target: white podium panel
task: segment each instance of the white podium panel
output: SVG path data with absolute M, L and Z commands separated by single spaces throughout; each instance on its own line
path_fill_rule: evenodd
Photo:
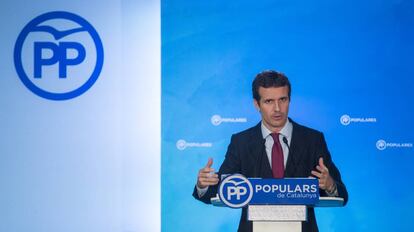
M 282 222 L 258 221 L 254 221 L 253 224 L 253 231 L 256 232 L 273 232 L 277 231 L 286 232 L 300 232 L 301 230 L 301 223 L 303 222 Z
M 248 205 L 248 221 L 274 221 L 278 222 L 281 221 L 285 222 L 296 221 L 307 221 L 307 211 L 305 205 Z
M 253 232 L 273 232 L 277 231 L 286 232 L 300 232 L 302 227 L 302 221 L 307 221 L 307 207 L 304 205 L 248 205 L 248 220 L 253 222 Z

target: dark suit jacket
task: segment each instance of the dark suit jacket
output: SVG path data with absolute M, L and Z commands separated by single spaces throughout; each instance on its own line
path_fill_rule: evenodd
M 293 129 L 288 158 L 285 170 L 285 177 L 307 177 L 311 176 L 311 172 L 318 164 L 319 157 L 323 157 L 324 163 L 327 167 L 331 176 L 335 180 L 337 187 L 339 196 L 344 198 L 345 205 L 348 199 L 348 193 L 337 168 L 333 163 L 324 138 L 322 133 L 313 129 L 302 126 L 290 120 L 293 125 Z M 230 144 L 227 151 L 225 159 L 219 170 L 219 176 L 222 174 L 229 174 L 240 173 L 247 177 L 251 177 L 272 178 L 272 172 L 270 164 L 266 154 L 261 128 L 261 122 L 258 125 L 236 134 L 232 135 Z M 318 229 L 313 208 L 308 207 L 308 221 L 302 223 L 302 231 L 310 232 L 311 231 L 318 231 Z M 196 188 L 194 188 L 193 196 L 197 199 L 205 203 L 210 204 L 210 198 L 215 197 L 217 192 L 218 185 L 209 187 L 208 192 L 199 199 Z M 248 232 L 252 231 L 252 223 L 247 220 L 247 208 L 243 208 L 238 231 Z M 321 196 L 327 195 L 325 191 L 320 190 Z

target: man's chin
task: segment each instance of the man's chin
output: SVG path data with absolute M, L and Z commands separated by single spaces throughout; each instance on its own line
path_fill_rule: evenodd
M 272 127 L 276 128 L 280 128 L 284 127 L 285 123 L 286 125 L 286 120 L 278 120 L 272 123 Z

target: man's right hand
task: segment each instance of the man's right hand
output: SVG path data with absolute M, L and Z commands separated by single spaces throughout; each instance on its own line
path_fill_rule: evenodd
M 198 176 L 197 183 L 198 188 L 203 189 L 209 186 L 215 185 L 218 184 L 219 181 L 218 174 L 215 173 L 213 168 L 211 168 L 211 167 L 213 163 L 213 159 L 211 158 L 210 157 L 205 167 L 199 170 Z

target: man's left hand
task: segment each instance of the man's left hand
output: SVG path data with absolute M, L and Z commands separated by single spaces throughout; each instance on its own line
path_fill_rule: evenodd
M 312 172 L 310 173 L 319 179 L 319 188 L 321 188 L 323 190 L 330 192 L 335 188 L 335 184 L 333 178 L 330 176 L 328 168 L 324 165 L 323 159 L 321 156 L 319 159 L 319 163 L 316 167 L 317 170 L 310 171 Z

